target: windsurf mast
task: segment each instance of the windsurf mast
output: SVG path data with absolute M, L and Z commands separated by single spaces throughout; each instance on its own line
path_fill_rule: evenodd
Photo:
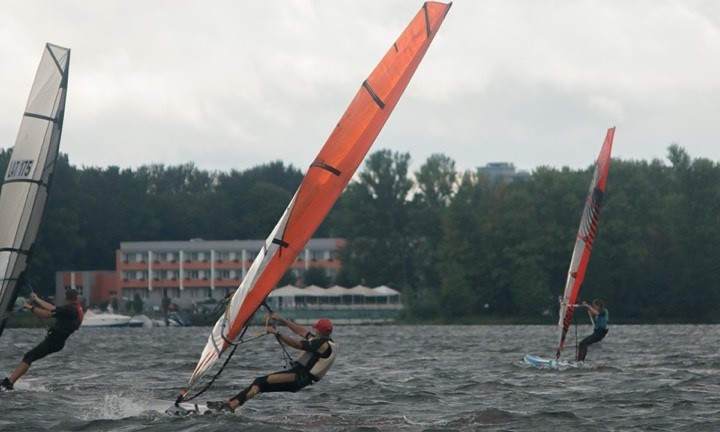
M 596 163 L 593 176 L 587 196 L 571 260 L 563 296 L 561 300 L 559 322 L 560 334 L 558 347 L 556 353 L 556 360 L 561 355 L 574 312 L 579 291 L 582 284 L 598 227 L 599 213 L 605 191 L 615 130 L 615 126 L 608 130 Z
M 44 211 L 57 159 L 63 123 L 69 72 L 70 49 L 47 43 L 45 47 L 30 93 L 18 134 L 0 192 L 0 336 L 3 331 L 10 313 L 23 283 L 24 274 L 31 256 Z
M 319 153 L 309 167 L 305 177 L 279 221 L 268 237 L 226 309 L 226 313 L 216 323 L 188 384 L 189 390 L 197 381 L 238 338 L 252 316 L 302 250 L 350 180 L 393 110 L 436 34 L 451 5 L 427 1 L 362 85 Z

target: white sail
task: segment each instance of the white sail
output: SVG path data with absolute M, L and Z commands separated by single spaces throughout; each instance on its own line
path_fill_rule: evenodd
M 0 331 L 1 335 L 22 283 L 22 278 L 30 258 L 40 225 L 57 158 L 63 122 L 69 70 L 70 50 L 50 44 L 46 44 L 29 97 L 0 193 L 0 310 L 1 314 Z

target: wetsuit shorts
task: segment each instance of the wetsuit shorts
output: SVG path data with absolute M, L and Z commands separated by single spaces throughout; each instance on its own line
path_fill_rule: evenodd
M 65 342 L 65 338 L 54 337 L 51 333 L 36 346 L 25 354 L 23 358 L 23 363 L 31 364 L 35 361 L 43 358 L 53 353 L 60 351 L 64 346 Z

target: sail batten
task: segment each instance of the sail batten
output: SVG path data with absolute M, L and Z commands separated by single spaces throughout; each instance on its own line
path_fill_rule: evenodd
M 574 247 L 565 287 L 560 306 L 559 326 L 560 330 L 559 343 L 556 352 L 556 359 L 560 358 L 571 323 L 579 291 L 583 281 L 596 235 L 598 226 L 600 209 L 602 205 L 608 174 L 615 129 L 614 127 L 608 130 L 596 163 L 592 179 L 585 203 Z
M 317 156 L 310 165 L 306 175 L 282 216 L 266 241 L 228 305 L 226 313 L 215 325 L 189 382 L 189 388 L 210 368 L 230 345 L 227 341 L 236 339 L 243 331 L 249 320 L 303 249 L 354 174 L 396 105 L 437 32 L 451 5 L 437 2 L 426 2 L 361 86 Z
M 42 218 L 58 153 L 63 121 L 69 71 L 70 49 L 46 43 L 22 118 L 20 128 L 0 192 L 0 335 L 3 332 L 7 319 L 22 286 L 25 269 L 30 259 Z

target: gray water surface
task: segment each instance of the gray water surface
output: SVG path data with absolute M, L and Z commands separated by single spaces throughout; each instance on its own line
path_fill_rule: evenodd
M 179 388 L 186 383 L 205 344 L 210 328 L 170 328 L 82 329 L 70 337 L 64 350 L 35 363 L 13 392 L 0 393 L 0 430 L 151 431 L 220 431 L 246 429 L 261 431 L 600 431 L 720 431 L 720 360 L 717 343 L 720 326 L 675 325 L 671 326 L 612 326 L 604 342 L 590 347 L 586 365 L 551 370 L 528 367 L 521 361 L 525 354 L 552 356 L 557 333 L 555 326 L 364 326 L 336 327 L 334 337 L 340 346 L 338 361 L 322 381 L 297 393 L 261 394 L 234 414 L 176 417 L 163 414 Z M 230 398 L 257 376 L 284 369 L 283 353 L 274 338 L 266 337 L 240 347 L 220 380 L 197 400 L 202 401 Z M 44 332 L 36 329 L 7 329 L 0 340 L 0 376 L 8 375 L 25 353 L 43 338 Z M 579 338 L 590 332 L 589 326 L 579 328 Z M 574 332 L 569 338 L 567 351 L 573 351 Z

